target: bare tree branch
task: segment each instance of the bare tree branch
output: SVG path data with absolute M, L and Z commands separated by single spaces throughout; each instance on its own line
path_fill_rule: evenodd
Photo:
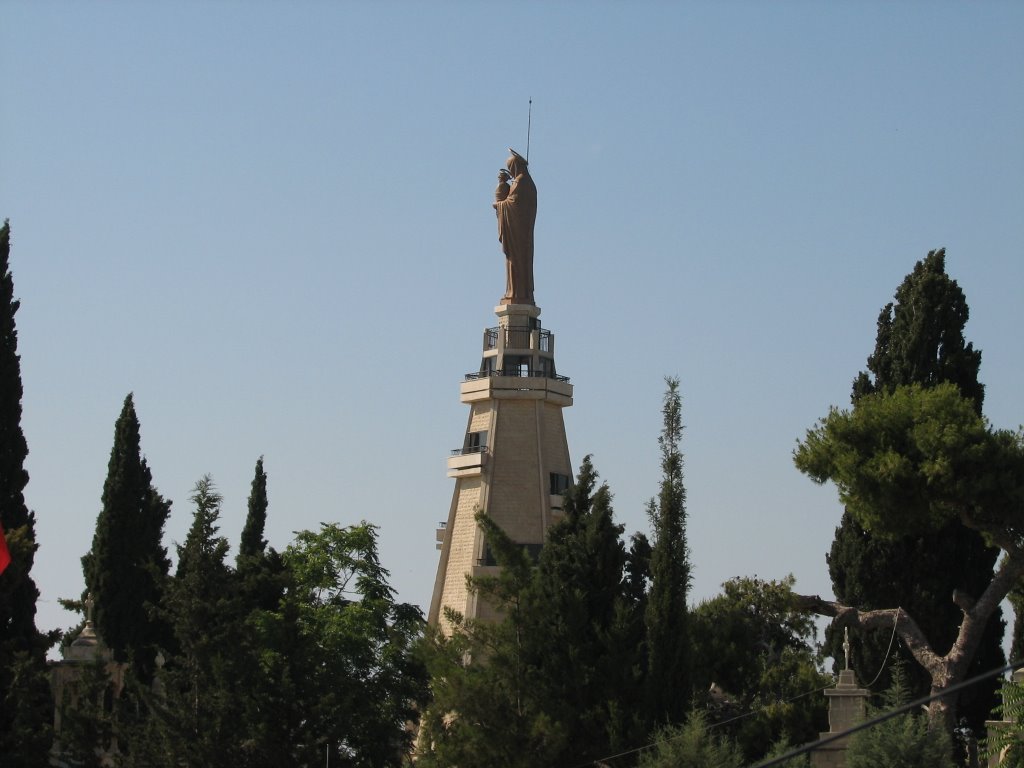
M 907 612 L 900 608 L 882 609 L 864 611 L 816 596 L 795 595 L 795 606 L 797 610 L 802 610 L 834 618 L 833 625 L 837 627 L 854 627 L 869 631 L 883 629 L 892 630 L 895 624 L 896 632 L 917 661 L 933 676 L 941 666 L 944 659 L 935 652 L 927 638 L 914 619 Z
M 1008 553 L 1002 560 L 981 596 L 976 600 L 966 593 L 958 590 L 951 598 L 963 612 L 963 618 L 956 641 L 945 655 L 938 654 L 913 618 L 900 608 L 863 610 L 834 601 L 826 600 L 816 595 L 794 595 L 794 609 L 832 618 L 835 627 L 855 627 L 865 630 L 895 629 L 899 637 L 918 663 L 929 673 L 932 683 L 932 693 L 937 694 L 964 679 L 969 664 L 980 642 L 987 623 L 1001 602 L 1024 574 L 1024 557 Z M 955 718 L 955 702 L 937 698 L 930 707 L 932 717 L 942 718 L 950 728 Z

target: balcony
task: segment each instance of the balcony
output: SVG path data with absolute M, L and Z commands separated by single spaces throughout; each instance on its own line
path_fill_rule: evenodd
M 545 378 L 564 383 L 570 383 L 570 378 L 566 376 L 556 375 L 550 375 L 544 371 L 532 369 L 527 370 L 519 369 L 507 372 L 499 370 L 472 372 L 465 374 L 464 381 L 472 381 L 503 376 L 507 377 L 530 378 Z
M 504 348 L 512 350 L 533 350 L 532 333 L 537 332 L 537 349 L 542 352 L 550 352 L 552 347 L 552 334 L 550 330 L 542 329 L 532 329 L 520 327 L 503 328 L 499 326 L 485 329 L 484 350 L 496 349 L 498 345 L 499 334 L 504 333 Z
M 472 446 L 466 447 L 452 449 L 450 453 L 451 456 L 463 456 L 473 454 L 481 453 L 486 450 L 486 446 Z
M 447 461 L 447 477 L 461 477 L 477 475 L 481 474 L 487 458 L 486 448 L 478 448 L 474 449 L 454 449 Z
M 490 398 L 544 400 L 563 407 L 572 405 L 573 387 L 566 376 L 555 376 L 538 372 L 529 372 L 517 370 L 515 374 L 496 372 L 476 372 L 467 374 L 460 386 L 460 400 L 464 403 L 471 403 Z

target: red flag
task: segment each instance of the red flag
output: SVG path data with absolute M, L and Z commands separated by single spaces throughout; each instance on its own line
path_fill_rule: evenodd
M 1 575 L 11 561 L 10 553 L 6 541 L 2 525 L 0 525 L 0 573 Z

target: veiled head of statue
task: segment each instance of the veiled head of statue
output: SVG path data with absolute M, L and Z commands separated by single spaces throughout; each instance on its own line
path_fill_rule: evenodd
M 517 176 L 521 173 L 525 172 L 528 164 L 527 160 L 513 149 L 509 149 L 511 155 L 506 162 L 506 166 L 512 174 L 513 176 Z

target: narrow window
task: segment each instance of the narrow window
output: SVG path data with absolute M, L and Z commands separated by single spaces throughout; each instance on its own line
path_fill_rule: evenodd
M 562 495 L 568 488 L 570 483 L 570 479 L 568 475 L 556 473 L 550 473 L 550 495 Z
M 467 433 L 465 440 L 463 452 L 465 454 L 479 453 L 484 451 L 487 446 L 487 441 L 488 431 L 480 431 Z

